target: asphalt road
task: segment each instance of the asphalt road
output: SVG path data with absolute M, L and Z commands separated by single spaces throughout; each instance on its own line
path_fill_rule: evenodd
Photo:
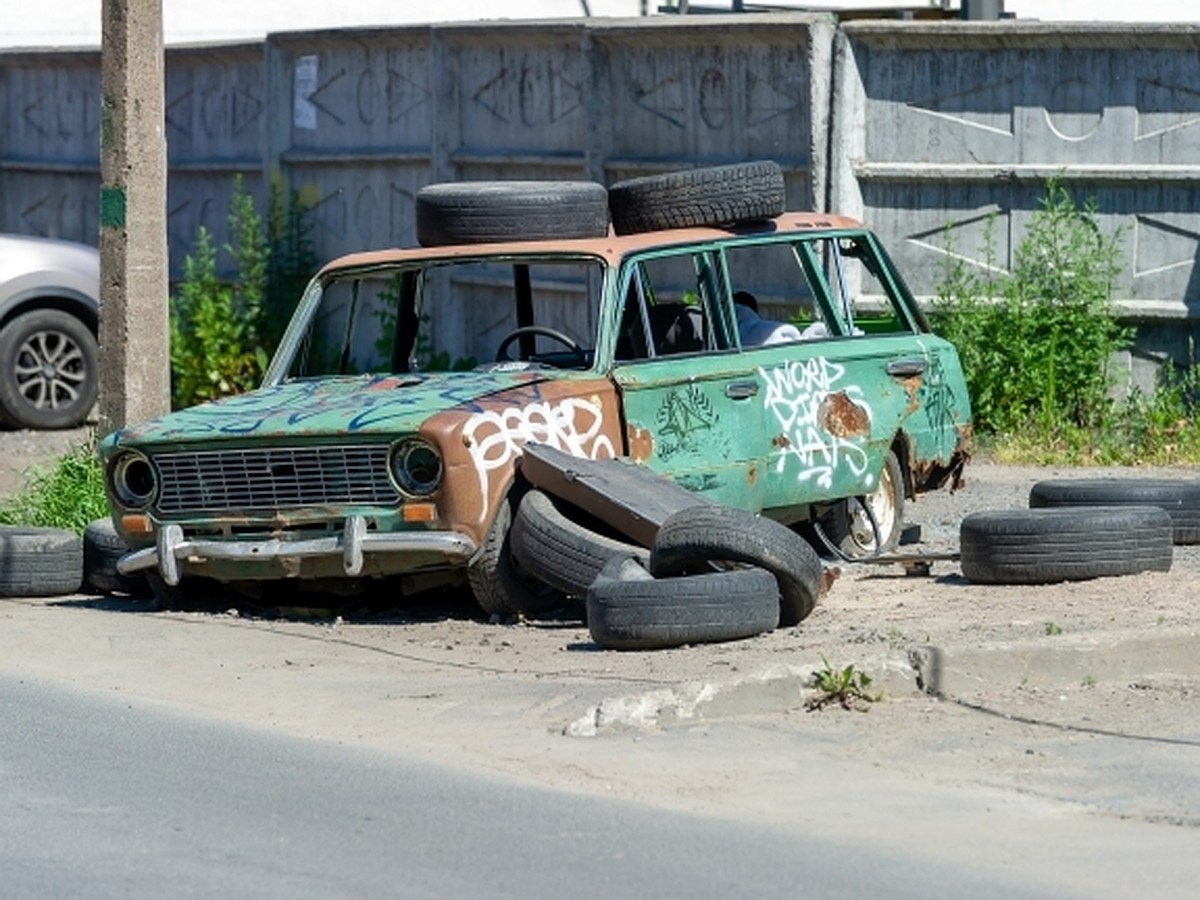
M 792 897 L 1065 896 L 1019 870 L 983 876 L 948 862 L 855 841 L 833 842 L 814 830 L 766 827 L 505 782 L 326 742 L 304 741 L 182 717 L 138 703 L 121 702 L 0 676 L 0 811 L 0 895 L 7 897 L 522 897 Z

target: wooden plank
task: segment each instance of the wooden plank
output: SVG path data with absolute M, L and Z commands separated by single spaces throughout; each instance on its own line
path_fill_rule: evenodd
M 528 443 L 525 447 L 519 470 L 530 483 L 544 491 L 580 507 L 642 546 L 650 547 L 660 526 L 670 515 L 678 510 L 712 502 L 649 469 L 624 458 L 593 460 L 571 455 L 542 444 Z

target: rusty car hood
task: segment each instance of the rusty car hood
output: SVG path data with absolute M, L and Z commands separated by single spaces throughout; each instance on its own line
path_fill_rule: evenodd
M 120 446 L 186 445 L 199 440 L 210 446 L 215 438 L 250 446 L 262 443 L 292 442 L 316 434 L 324 440 L 357 436 L 413 434 L 429 416 L 452 409 L 474 410 L 476 402 L 503 392 L 524 388 L 546 379 L 551 373 L 541 370 L 486 371 L 333 377 L 291 381 L 192 407 L 116 431 L 103 441 L 103 449 L 110 450 Z

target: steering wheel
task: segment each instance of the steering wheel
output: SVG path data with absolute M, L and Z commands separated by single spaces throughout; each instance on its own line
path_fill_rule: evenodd
M 496 362 L 510 362 L 515 360 L 507 354 L 508 348 L 523 336 L 530 335 L 540 335 L 554 340 L 566 346 L 579 360 L 581 364 L 586 364 L 587 358 L 586 351 L 570 337 L 561 332 L 546 326 L 533 325 L 517 328 L 508 333 L 501 341 L 497 350 Z

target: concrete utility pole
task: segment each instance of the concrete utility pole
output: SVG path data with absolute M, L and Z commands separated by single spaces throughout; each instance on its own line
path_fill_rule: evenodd
M 100 377 L 99 405 L 100 433 L 169 412 L 170 388 L 168 305 L 168 260 L 166 230 L 166 164 L 162 0 L 103 0 L 101 70 L 101 177 L 99 237 L 101 258 Z

